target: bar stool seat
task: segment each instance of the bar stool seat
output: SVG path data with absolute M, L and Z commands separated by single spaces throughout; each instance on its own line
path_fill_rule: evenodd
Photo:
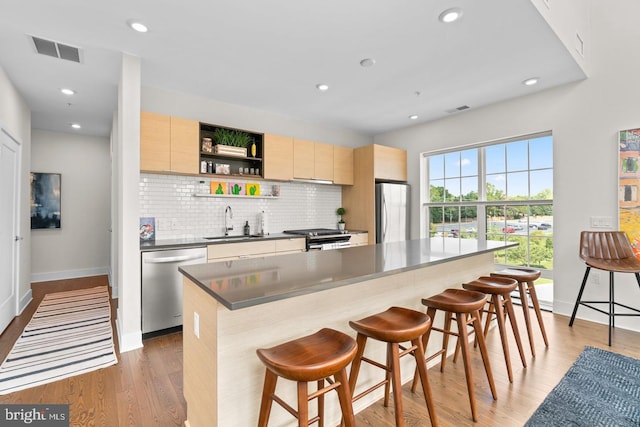
M 384 385 L 385 389 L 384 407 L 388 407 L 390 383 L 393 387 L 396 426 L 404 426 L 399 358 L 408 354 L 412 354 L 416 360 L 418 375 L 421 381 L 425 399 L 432 426 L 438 426 L 437 422 L 430 385 L 429 385 L 423 345 L 421 338 L 431 327 L 431 318 L 422 312 L 400 307 L 392 307 L 385 311 L 356 321 L 349 321 L 350 326 L 357 332 L 357 341 L 358 351 L 352 364 L 349 378 L 351 391 L 354 395 L 355 388 L 361 364 L 363 361 L 386 371 L 385 379 L 352 398 L 355 401 Z M 387 343 L 387 355 L 386 366 L 364 356 L 366 341 L 370 338 Z M 399 344 L 405 342 L 411 342 L 411 347 L 405 348 Z
M 441 309 L 445 314 L 444 326 L 442 329 L 434 327 L 430 328 L 423 336 L 423 347 L 427 348 L 429 337 L 432 330 L 444 333 L 442 349 L 427 358 L 427 362 L 441 355 L 441 372 L 444 372 L 449 336 L 457 336 L 461 347 L 472 416 L 473 420 L 477 422 L 476 404 L 474 390 L 474 383 L 471 364 L 467 327 L 470 322 L 474 329 L 493 399 L 497 401 L 497 394 L 482 329 L 480 317 L 480 311 L 486 303 L 486 295 L 480 292 L 463 289 L 446 289 L 441 293 L 422 300 L 422 304 L 427 306 L 427 314 L 431 319 L 435 318 L 436 311 Z M 451 331 L 451 324 L 455 314 L 458 332 Z M 415 390 L 417 375 L 414 375 L 412 390 Z
M 527 293 L 530 297 L 543 338 L 546 348 L 549 344 L 539 303 L 535 288 L 534 281 L 540 277 L 541 273 L 539 270 L 521 267 L 512 267 L 497 272 L 491 273 L 492 277 L 510 278 L 518 281 L 518 287 L 528 336 L 532 355 L 535 358 L 535 347 L 531 323 Z
M 518 287 L 518 281 L 508 278 L 482 276 L 471 282 L 461 285 L 465 289 L 480 292 L 490 296 L 489 304 L 493 309 L 484 310 L 487 314 L 484 330 L 484 337 L 486 338 L 491 320 L 492 316 L 496 315 L 509 381 L 513 383 L 513 376 L 508 343 L 505 321 L 505 316 L 508 316 L 522 363 L 523 367 L 527 366 L 525 357 L 510 295 Z
M 355 357 L 357 350 L 356 342 L 346 334 L 332 329 L 324 328 L 314 334 L 290 341 L 271 348 L 256 350 L 257 355 L 266 367 L 265 379 L 261 403 L 258 426 L 263 427 L 267 426 L 273 400 L 297 418 L 299 427 L 318 421 L 322 427 L 324 419 L 324 394 L 335 389 L 338 395 L 345 425 L 350 427 L 355 425 L 348 379 L 345 368 Z M 294 409 L 274 393 L 278 377 L 282 377 L 297 382 L 298 398 L 298 411 Z M 309 421 L 308 401 L 318 398 L 318 415 Z M 318 390 L 311 395 L 308 391 L 308 383 L 317 380 Z M 324 386 L 325 378 L 330 385 Z

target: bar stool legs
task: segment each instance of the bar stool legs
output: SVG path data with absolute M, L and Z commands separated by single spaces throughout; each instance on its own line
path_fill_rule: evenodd
M 428 379 L 422 336 L 430 330 L 431 320 L 428 316 L 420 312 L 399 307 L 392 307 L 386 311 L 360 320 L 349 322 L 351 327 L 358 333 L 356 339 L 358 350 L 351 367 L 349 378 L 350 390 L 354 393 L 362 360 L 386 371 L 384 380 L 354 396 L 353 401 L 360 399 L 383 385 L 385 386 L 384 407 L 389 405 L 390 387 L 393 387 L 395 420 L 398 427 L 404 426 L 402 395 L 402 386 L 400 374 L 400 357 L 411 354 L 415 357 L 417 368 L 417 374 L 420 378 L 428 411 L 433 426 L 438 426 L 431 390 Z M 363 355 L 368 337 L 386 343 L 386 366 Z M 399 344 L 407 341 L 411 342 L 411 347 L 405 348 Z
M 492 277 L 510 278 L 518 281 L 518 288 L 520 296 L 531 352 L 534 358 L 536 354 L 528 302 L 527 293 L 531 298 L 531 300 L 546 348 L 549 344 L 538 299 L 533 281 L 540 277 L 540 271 L 534 269 L 524 268 L 510 268 L 490 274 Z
M 481 292 L 491 297 L 488 303 L 490 307 L 486 309 L 487 315 L 483 334 L 486 339 L 490 322 L 494 314 L 496 315 L 509 381 L 513 383 L 513 375 L 508 342 L 505 319 L 508 316 L 522 363 L 523 367 L 527 367 L 527 365 L 511 299 L 510 294 L 518 286 L 518 282 L 513 279 L 498 277 L 482 277 L 461 286 L 465 289 Z
M 421 301 L 427 308 L 427 316 L 434 318 L 438 309 L 444 311 L 445 320 L 443 329 L 434 327 L 430 329 L 444 333 L 442 349 L 427 358 L 427 362 L 441 355 L 441 373 L 444 369 L 449 335 L 457 336 L 461 347 L 471 411 L 473 420 L 477 421 L 476 401 L 474 389 L 474 384 L 467 328 L 470 323 L 474 330 L 480 350 L 486 375 L 488 380 L 493 399 L 497 401 L 497 393 L 489 360 L 488 353 L 484 339 L 479 310 L 484 306 L 487 297 L 479 292 L 460 289 L 448 289 L 441 293 Z M 423 347 L 427 348 L 430 332 L 428 330 L 423 336 Z M 458 332 L 451 331 L 451 324 L 455 315 Z M 417 385 L 417 375 L 414 375 L 414 380 L 412 386 L 414 392 Z

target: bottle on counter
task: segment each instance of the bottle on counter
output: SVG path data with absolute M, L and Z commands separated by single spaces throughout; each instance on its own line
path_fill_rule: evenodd
M 244 226 L 244 234 L 245 236 L 249 236 L 250 234 L 250 224 L 249 226 L 248 222 L 247 220 Z

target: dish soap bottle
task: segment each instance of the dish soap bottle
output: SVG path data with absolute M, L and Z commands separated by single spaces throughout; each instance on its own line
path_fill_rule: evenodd
M 250 234 L 250 227 L 248 223 L 248 221 L 246 221 L 246 222 L 243 228 L 244 228 L 244 234 L 245 236 L 249 236 Z

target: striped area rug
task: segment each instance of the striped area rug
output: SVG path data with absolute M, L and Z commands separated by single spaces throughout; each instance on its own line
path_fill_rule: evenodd
M 116 364 L 117 360 L 114 347 L 111 323 L 111 313 L 107 286 L 100 286 L 95 288 L 47 294 L 37 309 L 29 323 L 0 367 L 0 395 L 48 383 Z

